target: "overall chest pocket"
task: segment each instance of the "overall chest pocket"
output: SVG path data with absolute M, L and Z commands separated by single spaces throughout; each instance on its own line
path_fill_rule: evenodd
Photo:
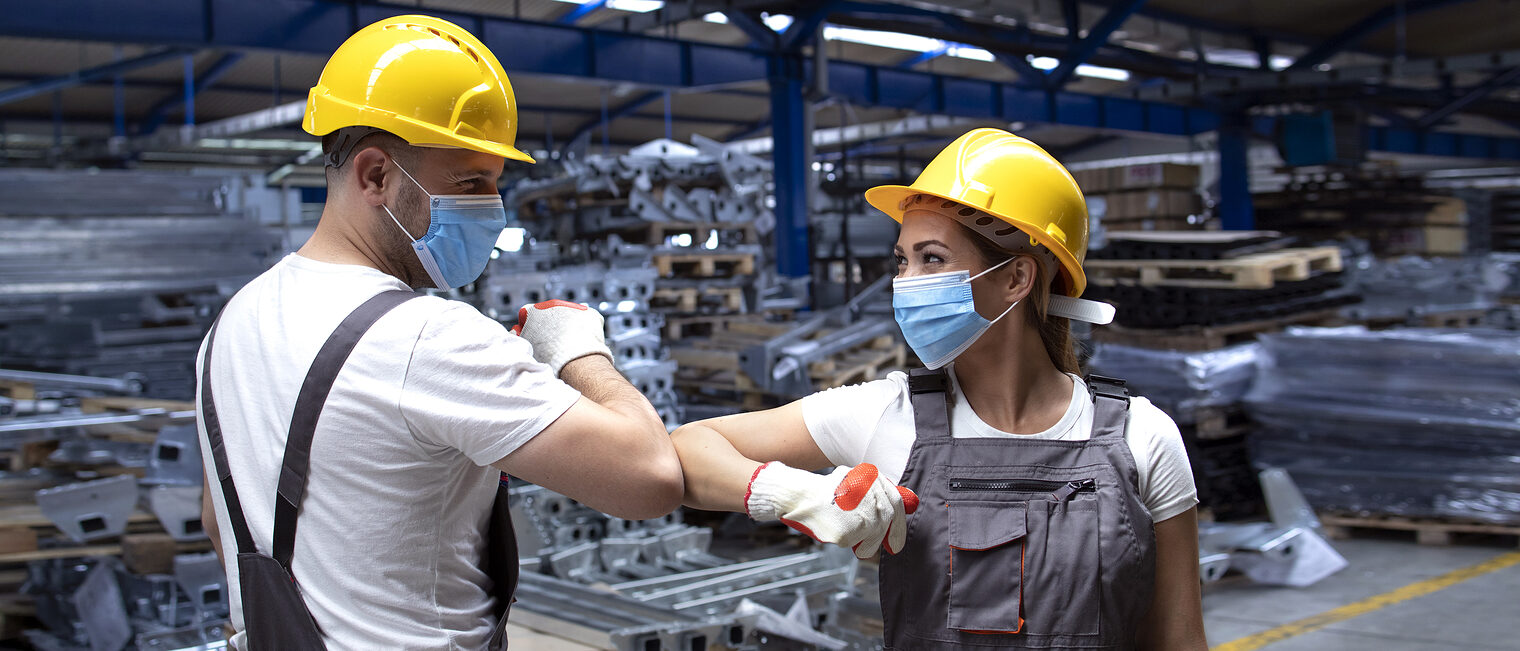
M 1074 481 L 951 479 L 949 501 L 951 575 L 947 627 L 967 633 L 1039 636 L 1098 635 L 1100 602 L 1099 523 L 1095 481 L 1088 478 Z

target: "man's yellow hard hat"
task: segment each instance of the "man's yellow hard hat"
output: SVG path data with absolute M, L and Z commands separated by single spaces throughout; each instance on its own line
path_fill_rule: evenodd
M 906 202 L 916 195 L 927 195 L 953 201 L 995 217 L 1028 236 L 1030 244 L 1040 244 L 1052 252 L 1061 264 L 1066 297 L 1079 297 L 1085 289 L 1086 279 L 1082 266 L 1088 244 L 1088 215 L 1083 195 L 1073 177 L 1057 160 L 1031 141 L 999 129 L 979 128 L 962 135 L 935 157 L 911 186 L 893 185 L 873 187 L 864 194 L 869 203 L 901 223 Z M 1015 230 L 997 225 L 989 219 L 987 224 L 967 224 L 995 241 L 1014 234 Z
M 302 128 L 312 135 L 322 136 L 344 127 L 367 126 L 390 132 L 415 146 L 461 148 L 531 163 L 533 159 L 515 147 L 518 111 L 509 79 L 496 57 L 473 34 L 450 22 L 429 16 L 407 15 L 381 20 L 354 33 L 333 53 L 309 96 Z

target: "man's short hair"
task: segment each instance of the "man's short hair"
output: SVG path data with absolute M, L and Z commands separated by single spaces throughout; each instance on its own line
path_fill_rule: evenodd
M 416 161 L 417 155 L 413 147 L 405 140 L 389 132 L 377 128 L 362 126 L 354 126 L 337 129 L 321 137 L 322 156 L 328 175 L 329 184 L 333 181 L 332 173 L 342 169 L 355 154 L 367 147 L 378 147 L 402 165 L 406 166 Z

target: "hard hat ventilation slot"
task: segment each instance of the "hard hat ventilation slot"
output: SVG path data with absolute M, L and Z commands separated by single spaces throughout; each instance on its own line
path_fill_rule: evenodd
M 992 217 L 983 215 L 976 220 L 976 224 L 979 226 L 984 227 L 991 225 L 995 221 Z
M 1013 226 L 1009 226 L 1009 227 L 995 231 L 994 234 L 999 237 L 1006 237 L 1020 231 L 1018 228 Z
M 969 207 L 962 207 L 958 212 L 959 216 L 968 217 L 978 212 L 974 209 Z

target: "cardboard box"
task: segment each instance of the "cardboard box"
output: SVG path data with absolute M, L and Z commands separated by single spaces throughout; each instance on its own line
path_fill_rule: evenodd
M 1468 217 L 1465 203 L 1462 199 L 1451 197 L 1431 197 L 1437 203 L 1426 214 L 1424 220 L 1426 224 L 1441 225 L 1464 225 L 1468 223 Z
M 1421 229 L 1423 238 L 1423 251 L 1426 255 L 1445 256 L 1456 256 L 1465 254 L 1467 247 L 1467 228 L 1459 226 L 1428 226 Z

